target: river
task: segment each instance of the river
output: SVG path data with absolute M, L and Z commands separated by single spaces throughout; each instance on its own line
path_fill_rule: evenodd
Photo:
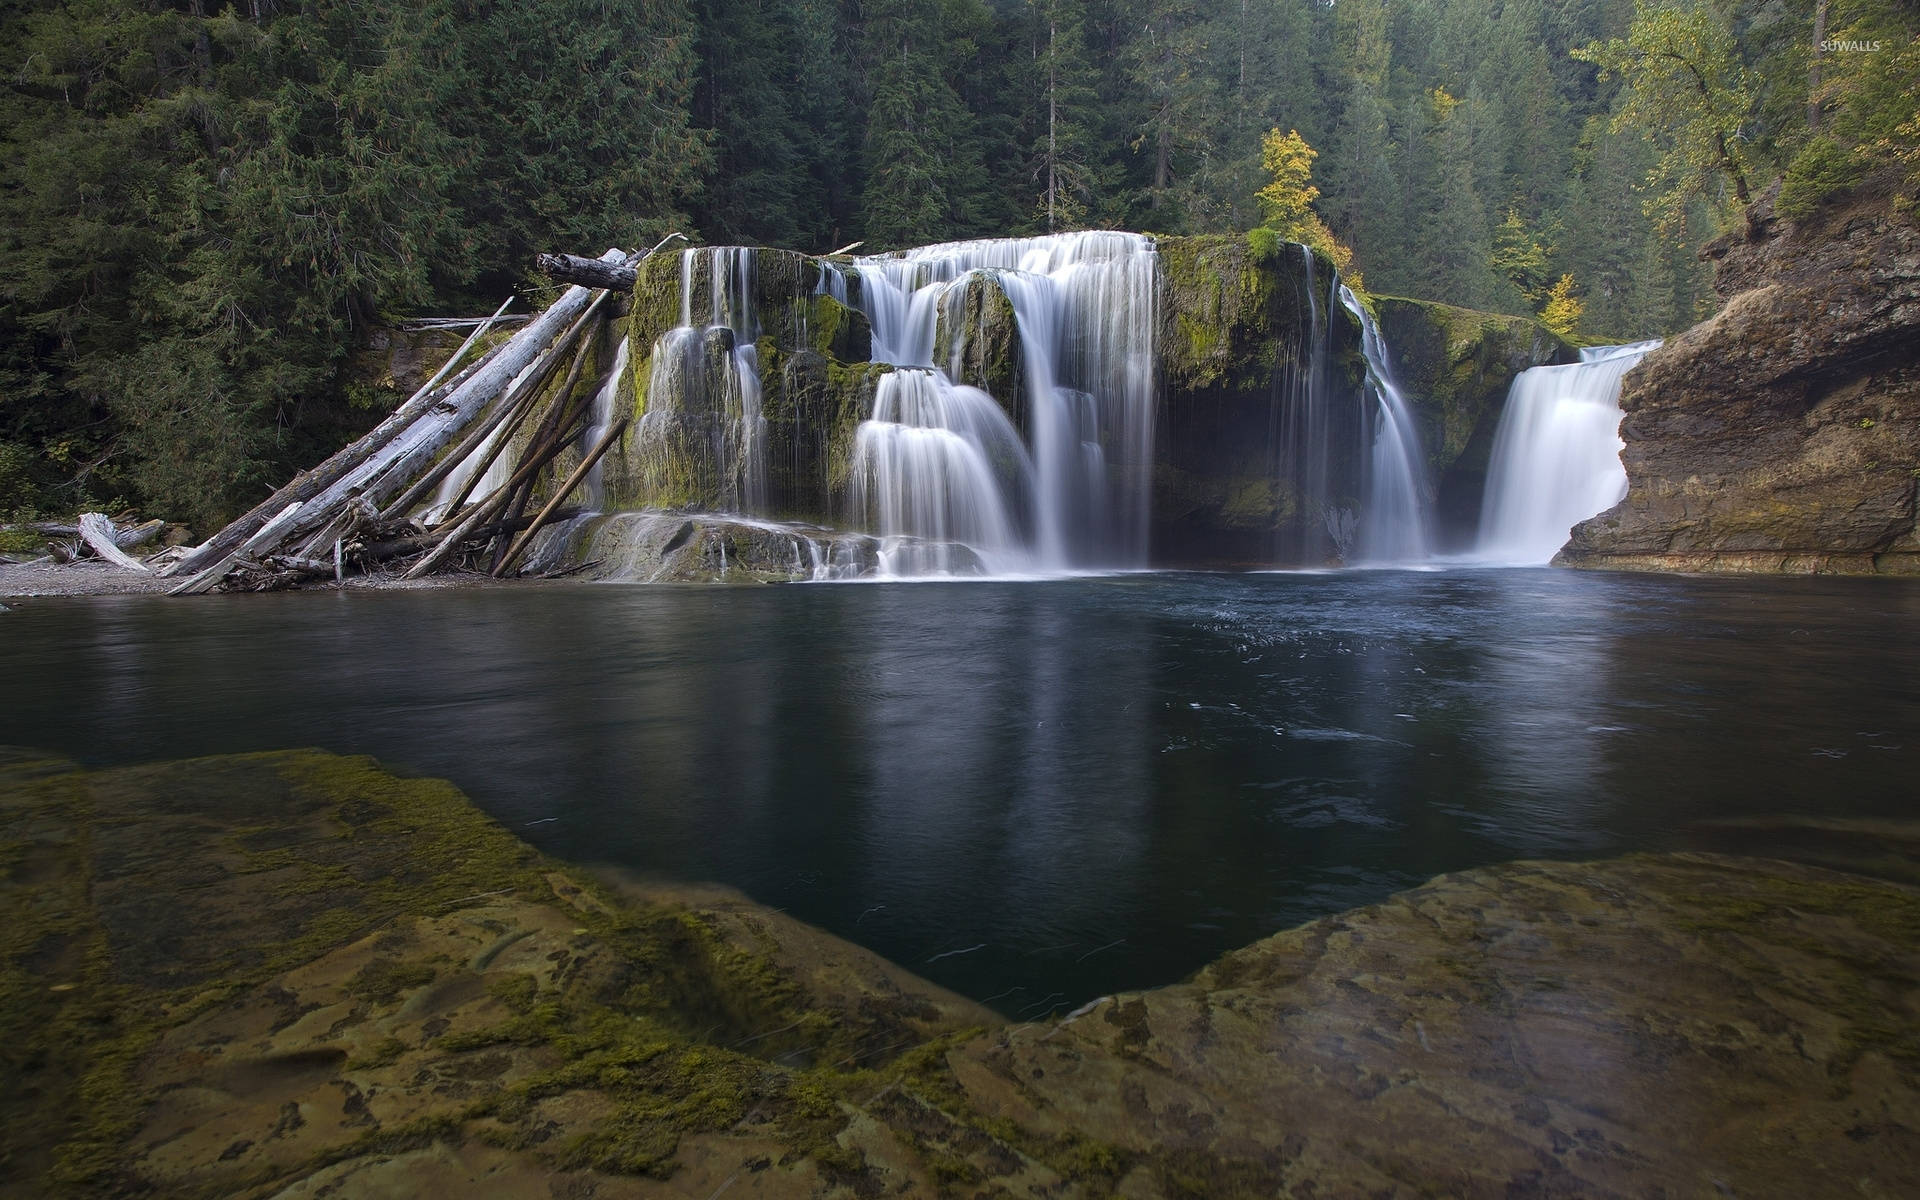
M 23 601 L 0 619 L 0 742 L 57 750 L 94 765 L 299 746 L 374 755 L 395 769 L 452 779 L 506 826 L 553 855 L 642 874 L 728 883 L 1015 1016 L 1034 1015 L 1116 989 L 1167 983 L 1262 935 L 1469 866 L 1525 857 L 1575 858 L 1681 847 L 1752 849 L 1737 823 L 1763 817 L 1914 818 L 1920 808 L 1920 583 L 1898 580 L 1703 578 L 1465 569 L 1233 575 L 1147 573 L 1036 582 L 936 582 L 753 587 L 578 585 L 163 599 L 152 595 Z

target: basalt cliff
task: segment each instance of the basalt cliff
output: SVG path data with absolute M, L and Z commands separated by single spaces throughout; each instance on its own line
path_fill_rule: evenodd
M 1870 189 L 1794 224 L 1776 216 L 1771 194 L 1758 201 L 1755 238 L 1739 232 L 1710 245 L 1722 310 L 1651 355 L 1625 379 L 1620 402 L 1629 492 L 1619 505 L 1577 526 L 1555 563 L 1568 566 L 1679 571 L 1920 574 L 1920 531 L 1916 531 L 1916 490 L 1920 488 L 1920 231 L 1911 215 L 1894 211 L 1883 192 Z

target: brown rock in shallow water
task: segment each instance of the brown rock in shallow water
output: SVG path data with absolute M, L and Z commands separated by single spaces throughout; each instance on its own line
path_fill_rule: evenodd
M 718 888 L 604 883 L 535 854 L 437 780 L 399 780 L 366 761 L 298 751 L 85 773 L 47 756 L 0 753 L 0 1195 L 648 1197 L 941 1195 L 1110 1196 L 1898 1195 L 1920 1191 L 1920 889 L 1808 866 L 1705 855 L 1645 856 L 1592 864 L 1515 864 L 1446 876 L 1412 892 L 1262 940 L 1173 987 L 1103 999 L 1062 1021 L 992 1028 L 991 1015 L 847 944 Z
M 1716 286 L 1727 299 L 1723 310 L 1647 357 L 1623 384 L 1621 433 L 1631 490 L 1620 505 L 1578 526 L 1557 561 L 1564 565 L 1647 569 L 1920 574 L 1915 498 L 1920 485 L 1920 232 L 1909 217 L 1892 213 L 1884 196 L 1859 197 L 1796 227 L 1772 220 L 1770 197 L 1758 204 L 1764 236 L 1754 242 L 1731 236 L 1709 249 L 1720 258 Z

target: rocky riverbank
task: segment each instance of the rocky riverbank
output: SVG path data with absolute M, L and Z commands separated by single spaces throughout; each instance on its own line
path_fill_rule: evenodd
M 1920 892 L 1904 883 L 1764 859 L 1668 854 L 1585 864 L 1522 863 L 1442 877 L 1414 891 L 1262 940 L 1173 987 L 1103 998 L 1039 1024 L 1011 1024 L 859 950 L 720 889 L 626 883 L 587 875 L 535 853 L 439 781 L 395 778 L 371 762 L 303 750 L 97 771 L 20 751 L 0 756 L 0 1036 L 0 1192 L 41 1195 L 871 1196 L 1694 1195 L 1908 1194 L 1920 1186 Z
M 1577 567 L 1702 571 L 1920 574 L 1920 529 L 1916 529 L 1916 494 L 1920 489 L 1920 233 L 1911 214 L 1895 212 L 1883 191 L 1870 188 L 1797 224 L 1775 217 L 1771 195 L 1756 203 L 1757 238 L 1732 233 L 1707 249 L 1718 262 L 1716 286 L 1725 303 L 1715 316 L 1665 344 L 1625 378 L 1621 399 L 1623 452 L 1631 489 L 1620 505 L 1578 526 L 1556 562 Z

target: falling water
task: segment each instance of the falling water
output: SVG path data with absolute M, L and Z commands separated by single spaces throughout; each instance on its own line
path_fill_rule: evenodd
M 1580 363 L 1532 368 L 1515 377 L 1494 446 L 1483 506 L 1478 551 L 1488 561 L 1526 565 L 1547 564 L 1566 542 L 1574 525 L 1611 507 L 1625 497 L 1629 484 L 1619 456 L 1624 444 L 1618 434 L 1621 377 L 1661 343 L 1652 341 L 1582 349 Z
M 876 400 L 872 426 L 906 424 L 907 433 L 862 427 L 870 452 L 864 493 L 869 507 L 902 523 L 886 533 L 940 539 L 959 524 L 983 536 L 1012 539 L 974 546 L 988 562 L 1018 554 L 1038 570 L 1145 563 L 1152 460 L 1158 275 L 1153 242 L 1142 235 L 1097 232 L 944 244 L 856 261 L 861 306 L 871 321 L 875 359 L 936 372 L 931 384 L 898 384 Z M 964 397 L 933 358 L 941 306 L 974 272 L 983 273 L 1005 294 L 1015 313 L 1022 352 L 1026 456 L 1030 461 L 1030 485 L 1002 447 L 994 470 L 981 470 L 975 459 L 1001 432 L 981 441 L 984 420 L 974 397 Z M 937 404 L 915 399 L 912 413 L 937 424 L 912 425 L 895 420 L 904 387 L 939 399 Z M 909 462 L 939 465 L 935 483 L 896 469 L 881 477 L 882 466 L 902 467 Z M 949 490 L 937 503 L 927 488 Z
M 853 471 L 855 508 L 882 537 L 882 562 L 887 574 L 948 574 L 981 568 L 996 574 L 1033 569 L 1028 542 L 1014 516 L 1033 488 L 1033 466 L 1018 432 L 993 398 L 977 388 L 953 384 L 942 372 L 904 367 L 881 377 L 872 418 L 862 423 L 856 434 Z
M 681 324 L 659 336 L 651 356 L 647 410 L 638 427 L 637 447 L 648 487 L 671 493 L 687 482 L 669 478 L 672 463 L 693 460 L 709 464 L 716 473 L 721 506 L 748 514 L 764 510 L 767 494 L 767 424 L 763 411 L 757 344 L 760 328 L 753 302 L 755 250 L 748 247 L 712 247 L 681 251 Z M 694 311 L 696 268 L 704 263 L 710 276 L 704 325 L 695 325 Z M 689 456 L 686 452 L 702 441 L 701 453 Z
M 1272 475 L 1289 490 L 1295 519 L 1287 524 L 1274 551 L 1279 562 L 1316 565 L 1345 558 L 1351 553 L 1357 517 L 1349 506 L 1337 503 L 1333 494 L 1334 400 L 1329 378 L 1330 336 L 1329 309 L 1322 306 L 1312 251 L 1300 245 L 1308 320 L 1297 332 L 1287 364 L 1279 378 L 1268 434 Z
M 1363 352 L 1368 369 L 1367 392 L 1376 409 L 1366 427 L 1368 442 L 1364 460 L 1366 504 L 1361 518 L 1354 562 L 1369 564 L 1410 563 L 1428 558 L 1431 550 L 1427 516 L 1432 496 L 1418 434 L 1410 409 L 1393 378 L 1386 346 L 1374 320 L 1350 289 L 1342 285 L 1338 290 L 1343 304 L 1361 322 Z
M 630 339 L 621 336 L 617 342 L 612 366 L 592 402 L 591 421 L 579 444 L 583 454 L 598 443 L 612 424 L 623 397 L 629 394 L 626 377 L 630 356 Z M 595 463 L 588 473 L 585 482 L 588 507 L 595 510 L 604 509 L 606 501 L 603 461 Z

